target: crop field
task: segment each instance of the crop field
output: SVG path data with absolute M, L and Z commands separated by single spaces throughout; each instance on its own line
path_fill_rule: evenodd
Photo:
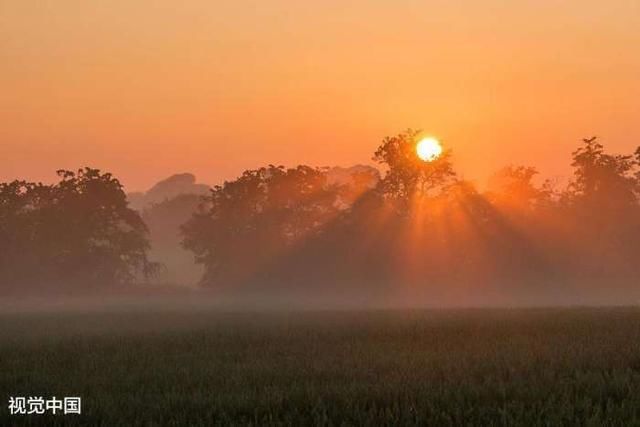
M 0 313 L 0 397 L 0 425 L 324 425 L 640 425 L 640 309 L 628 308 L 318 311 L 265 311 L 246 312 L 162 307 L 158 308 L 27 312 L 13 311 Z M 10 416 L 7 405 L 10 396 L 82 396 L 82 415 Z

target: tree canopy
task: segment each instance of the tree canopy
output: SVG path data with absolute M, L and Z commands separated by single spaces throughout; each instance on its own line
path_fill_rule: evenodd
M 206 268 L 203 284 L 211 286 L 228 284 L 238 277 L 250 285 L 273 280 L 298 286 L 324 286 L 357 282 L 370 289 L 383 282 L 395 287 L 400 283 L 411 283 L 418 287 L 453 287 L 471 283 L 489 286 L 549 286 L 549 277 L 556 283 L 569 283 L 587 277 L 615 278 L 640 273 L 637 257 L 640 246 L 640 149 L 632 155 L 609 155 L 596 139 L 586 139 L 574 153 L 572 163 L 574 177 L 565 189 L 559 189 L 549 180 L 540 180 L 535 167 L 514 165 L 503 168 L 492 177 L 484 191 L 457 176 L 452 161 L 452 153 L 446 150 L 436 159 L 422 162 L 415 153 L 420 132 L 409 130 L 393 137 L 385 138 L 374 154 L 374 160 L 385 166 L 384 176 L 373 186 L 355 191 L 354 183 L 330 186 L 324 170 L 301 166 L 290 169 L 271 166 L 246 172 L 236 180 L 215 188 L 201 209 L 184 227 L 184 244 Z
M 206 269 L 203 282 L 208 284 L 234 280 L 238 276 L 242 276 L 263 267 L 302 239 L 308 239 L 321 230 L 320 226 L 339 213 L 339 186 L 328 185 L 326 176 L 323 170 L 306 166 L 287 169 L 281 166 L 270 166 L 258 169 L 246 171 L 238 179 L 213 188 L 209 197 L 205 198 L 200 210 L 184 225 L 184 246 L 195 254 L 197 261 L 204 264 Z
M 154 253 L 165 261 L 168 268 L 186 268 L 185 248 L 202 267 L 202 286 L 236 289 L 282 285 L 301 289 L 354 287 L 373 292 L 384 287 L 446 290 L 466 287 L 502 289 L 558 287 L 569 290 L 593 282 L 628 285 L 640 274 L 640 148 L 631 154 L 610 154 L 596 138 L 584 139 L 571 158 L 572 176 L 565 187 L 541 178 L 535 166 L 510 165 L 493 174 L 484 189 L 459 177 L 454 168 L 451 150 L 429 161 L 420 160 L 415 151 L 421 133 L 411 130 L 384 139 L 372 157 L 383 166 L 382 176 L 372 167 L 332 168 L 267 166 L 246 171 L 239 177 L 212 188 L 207 195 L 183 194 L 149 206 L 142 215 L 130 207 L 120 182 L 110 174 L 87 168 L 76 171 L 58 171 L 59 181 L 52 185 L 22 181 L 0 183 L 0 287 L 85 287 L 129 283 L 146 279 L 158 271 L 159 265 L 149 260 L 149 225 L 153 231 Z M 200 270 L 179 274 L 192 279 Z M 160 280 L 177 280 L 177 274 Z
M 119 181 L 110 174 L 94 169 L 87 168 L 76 171 L 58 170 L 59 182 L 53 185 L 20 181 L 0 183 L 0 276 L 0 283 L 5 287 L 38 286 L 49 287 L 77 286 L 88 287 L 132 282 L 138 277 L 152 275 L 155 265 L 147 259 L 148 242 L 146 237 L 147 229 L 139 214 L 128 207 L 125 194 Z

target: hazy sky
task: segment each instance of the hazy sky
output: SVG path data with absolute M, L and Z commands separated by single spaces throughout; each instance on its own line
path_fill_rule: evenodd
M 143 189 L 173 172 L 191 171 L 207 184 L 234 177 L 243 170 L 269 163 L 322 165 L 367 163 L 381 139 L 410 127 L 423 129 L 453 148 L 458 169 L 466 178 L 483 179 L 489 172 L 507 163 L 535 164 L 548 174 L 563 173 L 572 150 L 583 136 L 599 135 L 613 151 L 628 151 L 640 144 L 640 1 L 602 0 L 564 1 L 412 1 L 408 0 L 324 1 L 280 0 L 270 1 L 160 0 L 0 0 L 0 181 L 19 177 L 51 181 L 55 169 L 89 165 L 113 172 L 131 189 Z

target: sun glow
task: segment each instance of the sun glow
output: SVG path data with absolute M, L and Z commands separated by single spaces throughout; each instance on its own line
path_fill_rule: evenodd
M 416 151 L 419 158 L 425 162 L 429 162 L 433 161 L 439 157 L 442 153 L 443 149 L 438 140 L 432 137 L 428 137 L 419 141 L 416 147 Z

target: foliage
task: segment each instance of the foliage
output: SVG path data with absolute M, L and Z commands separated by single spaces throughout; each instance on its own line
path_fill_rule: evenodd
M 327 184 L 326 177 L 322 170 L 304 166 L 291 169 L 271 165 L 264 168 L 247 171 L 238 179 L 215 187 L 199 211 L 183 227 L 185 248 L 194 252 L 197 261 L 205 265 L 206 270 L 203 283 L 208 284 L 232 280 L 236 277 L 253 271 L 301 239 L 310 238 L 320 230 L 319 226 L 339 213 L 338 203 L 339 193 L 338 188 Z
M 0 282 L 3 287 L 42 283 L 52 288 L 63 283 L 105 284 L 130 282 L 159 271 L 157 265 L 148 261 L 148 224 L 153 232 L 154 255 L 167 262 L 167 274 L 155 277 L 165 283 L 193 283 L 200 274 L 204 286 L 269 290 L 282 286 L 302 290 L 320 289 L 340 291 L 350 286 L 373 292 L 409 286 L 414 292 L 483 285 L 506 289 L 556 287 L 574 291 L 591 283 L 630 287 L 640 272 L 637 255 L 640 250 L 640 148 L 630 155 L 609 154 L 596 138 L 585 139 L 572 156 L 573 177 L 565 189 L 539 178 L 536 167 L 512 165 L 497 171 L 484 190 L 459 177 L 453 167 L 451 150 L 432 161 L 421 161 L 415 153 L 420 133 L 411 129 L 383 140 L 372 157 L 386 168 L 382 177 L 371 167 L 321 169 L 303 165 L 292 168 L 270 166 L 244 172 L 239 178 L 214 187 L 207 196 L 181 195 L 149 207 L 141 216 L 129 207 L 120 183 L 111 176 L 92 169 L 59 172 L 61 182 L 51 185 L 18 181 L 0 184 Z M 194 267 L 189 251 L 204 271 Z
M 533 167 L 511 165 L 504 168 L 495 173 L 489 180 L 488 186 L 487 197 L 494 205 L 500 206 L 500 209 L 513 214 L 529 214 L 543 206 L 547 206 L 552 202 L 551 198 L 553 193 L 550 182 L 546 181 L 539 187 L 534 181 L 539 172 Z
M 396 200 L 410 200 L 416 193 L 429 194 L 444 191 L 449 184 L 455 182 L 456 175 L 451 162 L 451 151 L 446 151 L 433 161 L 427 162 L 420 160 L 416 154 L 416 147 L 420 133 L 410 129 L 394 137 L 388 137 L 384 139 L 381 145 L 376 151 L 373 159 L 387 167 L 387 173 L 381 183 L 381 188 L 385 195 Z
M 60 180 L 55 186 L 18 181 L 0 184 L 0 283 L 4 287 L 41 285 L 46 287 L 59 286 L 91 286 L 131 282 L 140 274 L 149 276 L 156 266 L 148 261 L 146 254 L 149 246 L 146 237 L 147 229 L 139 214 L 128 208 L 126 197 L 118 180 L 111 175 L 95 169 L 86 168 L 75 172 L 61 170 L 57 172 Z
M 393 288 L 409 283 L 422 290 L 483 284 L 508 288 L 548 286 L 550 282 L 570 289 L 571 284 L 602 280 L 629 284 L 627 278 L 640 273 L 636 259 L 640 243 L 640 149 L 632 155 L 609 155 L 595 138 L 585 140 L 573 156 L 574 178 L 565 189 L 559 189 L 550 181 L 540 181 L 535 167 L 509 165 L 490 178 L 487 191 L 481 191 L 471 183 L 458 177 L 453 167 L 450 150 L 431 162 L 421 161 L 415 153 L 420 132 L 409 130 L 396 136 L 384 139 L 373 158 L 386 167 L 385 176 L 372 188 L 359 187 L 355 176 L 350 185 L 328 186 L 324 171 L 303 166 L 293 169 L 270 167 L 246 172 L 238 179 L 215 188 L 205 207 L 184 226 L 185 245 L 206 268 L 204 284 L 230 284 L 240 277 L 244 283 L 269 287 L 271 283 L 328 287 L 360 286 L 373 291 L 379 286 Z M 348 200 L 345 207 L 338 202 Z
M 638 176 L 640 172 L 640 147 L 635 155 L 612 155 L 605 152 L 603 147 L 594 136 L 593 138 L 583 140 L 584 145 L 574 152 L 572 165 L 574 169 L 575 178 L 570 187 L 570 194 L 579 203 L 592 207 L 614 206 L 620 208 L 637 206 L 640 187 Z

